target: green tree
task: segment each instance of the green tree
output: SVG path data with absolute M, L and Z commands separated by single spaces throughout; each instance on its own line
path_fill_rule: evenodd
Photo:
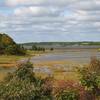
M 13 39 L 6 34 L 0 34 L 0 54 L 4 54 L 17 55 L 25 55 L 26 54 L 26 50 L 22 47 L 21 47 L 17 44 L 15 43 Z
M 38 46 L 34 45 L 32 46 L 32 50 L 37 51 L 37 47 Z
M 5 50 L 5 54 L 10 55 L 25 55 L 26 54 L 26 50 L 23 48 L 22 48 L 18 45 L 10 45 L 6 47 Z

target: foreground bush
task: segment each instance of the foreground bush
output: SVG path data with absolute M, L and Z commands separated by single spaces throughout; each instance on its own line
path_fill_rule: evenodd
M 5 81 L 0 84 L 0 100 L 52 100 L 52 96 L 51 94 L 52 90 L 50 91 L 43 88 L 46 85 L 44 85 L 46 81 L 43 80 L 45 79 L 36 78 L 33 72 L 33 69 L 32 64 L 31 64 L 28 62 L 25 64 L 20 65 L 18 69 L 12 74 L 9 74 L 8 77 L 6 77 Z M 44 92 L 48 92 L 48 96 L 46 93 Z
M 56 100 L 79 100 L 79 95 L 76 91 L 70 90 L 62 90 L 64 91 L 60 91 L 56 96 Z
M 89 66 L 87 67 L 82 68 L 77 71 L 80 73 L 80 81 L 83 87 L 84 85 L 86 91 L 87 90 L 90 94 L 91 92 L 92 98 L 91 100 L 96 100 L 96 97 L 97 99 L 100 95 L 100 61 L 98 59 L 94 58 L 92 58 Z
M 20 64 L 17 69 L 14 73 L 9 73 L 8 75 L 2 83 L 0 83 L 0 100 L 78 100 L 79 96 L 78 92 L 72 87 L 70 89 L 66 88 L 67 89 L 62 89 L 56 88 L 58 89 L 54 94 L 55 89 L 53 85 L 53 81 L 52 77 L 48 77 L 44 79 L 43 79 L 36 77 L 34 73 L 33 72 L 33 67 L 31 63 L 29 62 L 28 62 L 24 64 Z M 67 86 L 69 87 L 68 83 Z M 63 84 L 62 85 L 63 87 Z

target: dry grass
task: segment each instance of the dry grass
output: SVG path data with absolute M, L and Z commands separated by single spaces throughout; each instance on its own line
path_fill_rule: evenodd
M 20 59 L 28 58 L 39 55 L 39 53 L 37 52 L 29 51 L 28 50 L 27 55 L 23 56 L 11 55 L 0 55 L 0 67 L 12 67 L 16 66 L 17 61 L 22 60 Z M 40 53 L 41 55 L 41 52 Z
M 63 73 L 54 73 L 54 78 L 57 80 L 69 80 L 78 81 L 79 80 L 78 75 L 76 72 L 65 72 Z
M 3 55 L 1 56 L 0 57 L 0 67 L 14 67 L 16 64 L 16 62 L 26 57 L 27 56 L 11 56 Z
M 55 78 L 53 79 L 60 80 L 69 80 L 78 81 L 79 80 L 78 75 L 78 74 L 79 73 L 75 72 L 76 67 L 83 66 L 79 64 L 74 62 L 68 61 L 63 61 L 65 60 L 61 61 L 51 61 L 38 63 L 34 64 L 35 68 L 37 66 L 44 67 L 44 66 L 48 68 L 53 71 L 53 75 L 51 75 Z M 73 69 L 74 71 L 64 71 L 63 68 L 59 68 L 59 69 L 54 68 L 54 65 L 62 65 L 73 66 L 74 68 Z M 44 78 L 49 75 L 42 73 L 36 73 L 36 75 L 41 77 Z
M 79 81 L 79 78 L 77 73 L 75 72 L 66 72 L 62 73 L 64 72 L 57 73 L 55 71 L 53 75 L 52 75 L 55 80 L 64 80 L 69 81 L 67 80 L 77 81 L 75 82 Z M 36 73 L 34 74 L 38 77 L 44 78 L 48 77 L 48 75 L 44 73 Z
M 61 60 L 59 61 L 44 61 L 33 64 L 36 66 L 45 66 L 43 65 L 53 67 L 51 66 L 61 64 L 64 65 L 65 64 L 74 66 L 78 67 L 76 66 L 80 66 L 80 64 L 72 61 Z
M 7 74 L 6 72 L 0 72 L 0 81 L 4 79 Z

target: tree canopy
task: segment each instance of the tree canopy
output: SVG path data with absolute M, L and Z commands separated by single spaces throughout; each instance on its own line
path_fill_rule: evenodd
M 5 54 L 9 55 L 7 54 L 16 55 L 21 55 L 25 54 L 25 49 L 17 44 L 16 43 L 11 37 L 6 34 L 0 34 L 0 54 Z

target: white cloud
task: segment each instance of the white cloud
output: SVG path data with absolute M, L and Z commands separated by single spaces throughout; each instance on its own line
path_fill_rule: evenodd
M 6 0 L 5 3 L 6 1 L 6 5 L 11 6 L 24 5 L 26 5 L 39 4 L 41 3 L 46 0 Z
M 17 15 L 23 15 L 23 16 L 31 14 L 29 15 L 38 15 L 36 14 L 40 13 L 41 10 L 37 7 L 27 7 L 29 8 L 25 7 L 20 7 L 22 8 L 17 8 L 14 10 L 14 14 Z
M 0 16 L 0 20 L 1 22 L 0 26 L 0 30 L 6 32 L 10 34 L 15 34 L 22 33 L 23 35 L 28 37 L 28 35 L 29 33 L 33 40 L 37 38 L 43 40 L 46 38 L 50 37 L 50 40 L 54 40 L 53 36 L 57 36 L 56 40 L 61 40 L 61 36 L 62 37 L 62 41 L 65 40 L 73 40 L 71 41 L 78 40 L 88 40 L 86 39 L 93 40 L 100 40 L 100 29 L 99 31 L 100 23 L 100 1 L 98 0 L 5 0 L 6 4 L 5 3 L 6 7 L 7 10 L 1 9 L 0 12 L 7 16 L 6 17 Z M 96 34 L 97 36 L 97 38 L 93 35 Z M 8 7 L 10 10 L 7 9 Z M 5 13 L 8 13 L 8 15 L 6 14 Z M 17 38 L 19 37 L 18 35 Z
M 45 5 L 50 6 L 65 6 L 71 3 L 73 3 L 79 0 L 6 0 L 6 5 L 10 6 L 14 7 L 12 6 L 25 5 L 23 6 L 30 5 L 34 5 L 32 6 L 40 5 L 38 6 L 42 5 L 43 7 L 43 5 L 47 6 Z
M 59 13 L 57 13 L 57 9 L 55 9 L 48 7 L 50 8 L 42 7 L 35 7 L 37 6 L 33 7 L 35 6 L 29 6 L 31 7 L 26 7 L 16 8 L 14 11 L 14 15 L 22 16 L 26 16 L 24 15 L 28 16 L 33 15 L 34 16 L 38 16 L 36 17 L 41 16 L 55 16 Z
M 100 22 L 95 22 L 94 25 L 95 27 L 100 28 Z

